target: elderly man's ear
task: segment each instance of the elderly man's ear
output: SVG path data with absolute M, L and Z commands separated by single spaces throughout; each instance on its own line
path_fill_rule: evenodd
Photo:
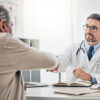
M 5 22 L 6 21 L 0 21 L 0 32 L 3 32 L 12 33 L 11 28 L 8 26 L 7 25 Z

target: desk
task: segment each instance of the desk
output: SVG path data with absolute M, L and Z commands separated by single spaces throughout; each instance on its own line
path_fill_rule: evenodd
M 39 87 L 31 88 L 27 88 L 26 95 L 26 100 L 100 100 L 100 97 L 89 97 L 75 96 L 60 94 L 56 94 L 52 91 L 56 90 L 60 90 L 58 89 L 64 90 L 70 88 L 68 87 L 54 87 L 51 86 L 47 87 Z

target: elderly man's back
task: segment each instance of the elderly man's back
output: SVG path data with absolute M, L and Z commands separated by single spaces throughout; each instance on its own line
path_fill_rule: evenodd
M 29 69 L 52 68 L 52 67 L 57 65 L 56 56 L 50 53 L 46 53 L 33 48 L 31 48 L 26 45 L 19 40 L 11 36 L 10 34 L 6 33 L 0 33 L 0 100 L 23 100 L 24 89 L 23 88 L 22 76 L 20 70 Z

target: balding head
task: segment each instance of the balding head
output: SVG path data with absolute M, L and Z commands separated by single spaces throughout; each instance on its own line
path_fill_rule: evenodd
M 9 27 L 10 22 L 10 18 L 8 10 L 2 6 L 0 6 L 0 21 L 5 21 L 5 22 Z
M 2 6 L 0 6 L 0 32 L 3 32 L 12 33 L 11 28 L 10 16 L 8 10 Z

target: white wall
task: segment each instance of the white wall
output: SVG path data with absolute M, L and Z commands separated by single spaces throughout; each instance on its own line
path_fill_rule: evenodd
M 40 48 L 43 50 L 48 50 L 53 52 L 57 54 L 63 51 L 69 42 L 71 42 L 72 38 L 71 36 L 72 36 L 70 28 L 70 18 L 71 20 L 70 13 L 70 0 L 25 0 L 24 3 L 24 21 L 25 19 L 23 26 L 24 24 L 24 32 L 25 36 L 29 36 L 33 38 L 38 37 L 40 40 Z
M 71 13 L 70 8 L 71 3 L 70 0 L 25 0 L 24 3 L 24 25 L 24 35 L 25 37 L 38 38 L 40 39 L 40 49 L 43 50 L 52 52 L 56 54 L 58 54 L 64 51 L 68 44 L 69 45 L 72 41 L 72 36 L 71 23 L 70 24 L 71 18 Z M 41 82 L 51 83 L 52 82 L 58 82 L 58 74 L 56 73 L 48 73 L 44 70 L 42 70 L 41 73 Z
M 75 42 L 78 42 L 81 41 L 79 40 L 84 38 L 84 34 L 83 27 L 82 27 L 85 23 L 86 22 L 86 18 L 92 13 L 99 13 L 100 15 L 100 0 L 72 0 L 73 2 L 73 8 L 72 12 L 73 10 L 73 15 L 74 19 L 73 24 L 74 28 L 73 29 L 73 35 L 74 33 L 73 37 L 75 38 L 73 38 Z M 79 37 L 80 39 L 78 39 Z

